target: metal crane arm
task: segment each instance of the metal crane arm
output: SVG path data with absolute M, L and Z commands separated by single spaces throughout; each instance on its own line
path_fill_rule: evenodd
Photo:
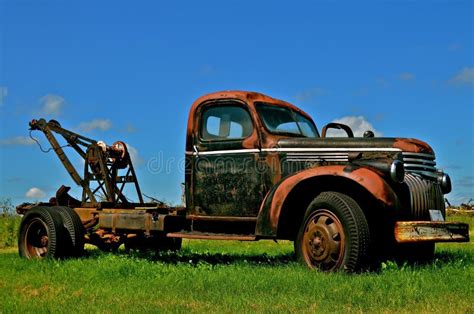
M 32 120 L 29 124 L 31 131 L 37 130 L 43 132 L 68 173 L 76 184 L 82 187 L 83 191 L 82 196 L 82 206 L 97 205 L 98 200 L 104 200 L 110 202 L 119 207 L 130 203 L 123 193 L 126 184 L 131 183 L 134 185 L 139 202 L 143 204 L 143 199 L 132 162 L 125 143 L 119 141 L 108 147 L 104 142 L 94 140 L 63 128 L 55 119 L 48 122 L 44 119 L 38 120 Z M 84 159 L 84 174 L 82 178 L 78 171 L 71 162 L 56 138 L 56 134 L 62 136 L 68 144 L 72 148 Z M 126 175 L 119 175 L 119 171 L 124 171 Z

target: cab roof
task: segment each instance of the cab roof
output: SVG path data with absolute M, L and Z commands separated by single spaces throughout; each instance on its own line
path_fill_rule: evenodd
M 292 104 L 288 102 L 271 97 L 262 93 L 250 91 L 230 90 L 226 90 L 224 91 L 220 91 L 207 94 L 200 97 L 194 102 L 191 108 L 191 115 L 193 114 L 199 105 L 203 103 L 211 100 L 226 99 L 236 99 L 241 100 L 249 104 L 248 105 L 253 107 L 254 102 L 263 102 L 276 105 L 290 108 L 312 120 L 310 116 L 305 112 Z

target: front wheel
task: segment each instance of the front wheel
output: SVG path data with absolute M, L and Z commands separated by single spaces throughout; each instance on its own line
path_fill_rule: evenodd
M 334 271 L 341 270 L 352 272 L 359 270 L 364 267 L 367 259 L 370 241 L 369 229 L 367 221 L 364 214 L 358 204 L 351 198 L 343 194 L 336 192 L 323 192 L 314 199 L 308 207 L 302 224 L 295 241 L 295 251 L 298 259 L 309 267 L 318 269 L 324 271 Z

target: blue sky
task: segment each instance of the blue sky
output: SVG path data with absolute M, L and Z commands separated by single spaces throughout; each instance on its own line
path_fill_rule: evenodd
M 292 102 L 312 115 L 319 128 L 335 119 L 348 122 L 357 128 L 370 127 L 383 136 L 413 137 L 429 142 L 437 153 L 438 166 L 451 173 L 455 190 L 447 197 L 454 203 L 465 202 L 474 196 L 474 59 L 474 14 L 472 1 L 310 1 L 306 2 L 270 1 L 181 1 L 171 2 L 149 1 L 44 1 L 0 0 L 0 198 L 10 197 L 14 203 L 36 199 L 47 200 L 61 184 L 74 185 L 54 153 L 44 154 L 28 140 L 28 120 L 41 117 L 58 119 L 64 126 L 110 143 L 121 139 L 132 146 L 142 190 L 147 194 L 176 203 L 180 201 L 180 183 L 184 180 L 180 162 L 184 154 L 185 133 L 188 111 L 193 100 L 205 93 L 227 89 L 254 90 Z M 157 158 L 169 162 L 163 171 L 150 171 L 149 163 Z M 43 134 L 35 133 L 37 137 L 47 146 Z

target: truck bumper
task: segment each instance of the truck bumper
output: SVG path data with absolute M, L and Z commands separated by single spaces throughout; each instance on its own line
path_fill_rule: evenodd
M 400 221 L 395 223 L 395 238 L 398 243 L 407 243 L 430 242 L 469 242 L 469 225 L 465 223 L 432 221 Z

